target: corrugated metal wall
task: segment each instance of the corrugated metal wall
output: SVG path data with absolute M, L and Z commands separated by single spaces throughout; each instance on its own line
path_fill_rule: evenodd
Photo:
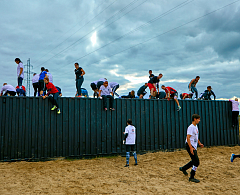
M 48 99 L 29 97 L 0 97 L 0 160 L 7 160 L 36 159 L 52 157 L 60 157 L 92 155 L 117 154 L 125 152 L 125 146 L 122 145 L 123 133 L 128 118 L 131 118 L 137 130 L 137 151 L 147 151 L 151 150 L 184 148 L 187 127 L 191 124 L 191 115 L 197 112 L 201 117 L 201 121 L 199 125 L 200 139 L 205 146 L 230 145 L 237 145 L 239 133 L 237 128 L 232 128 L 231 102 L 225 101 L 192 101 L 188 100 L 180 101 L 182 108 L 178 113 L 176 110 L 176 105 L 175 101 L 159 100 L 117 99 L 114 104 L 116 111 L 103 111 L 102 100 L 98 99 L 60 98 L 61 114 L 59 115 L 54 111 L 50 111 L 52 105 Z

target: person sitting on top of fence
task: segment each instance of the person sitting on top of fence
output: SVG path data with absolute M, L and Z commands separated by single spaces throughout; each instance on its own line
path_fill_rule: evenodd
M 51 101 L 53 106 L 51 110 L 53 111 L 57 109 L 57 114 L 60 114 L 61 113 L 60 110 L 58 103 L 58 101 L 59 93 L 57 89 L 53 84 L 49 82 L 49 78 L 47 77 L 44 78 L 45 86 L 46 90 L 48 90 L 48 93 L 47 94 L 43 96 L 43 100 L 44 99 L 49 96 L 49 97 Z M 53 96 L 53 97 L 48 95 L 52 94 Z
M 170 98 L 175 100 L 178 106 L 177 110 L 178 112 L 181 108 L 179 104 L 179 102 L 177 98 L 178 98 L 178 94 L 176 90 L 171 87 L 167 86 L 169 87 L 165 87 L 163 84 L 161 87 L 164 91 L 165 89 L 166 95 L 166 97 L 164 98 L 168 99 L 169 102 Z
M 113 108 L 114 97 L 113 99 L 113 94 L 111 87 L 108 85 L 108 81 L 105 81 L 101 87 L 100 86 L 99 93 L 99 97 L 103 99 L 103 102 L 104 110 L 107 111 L 107 98 L 111 99 L 110 100 L 110 110 L 114 110 L 112 111 L 116 110 Z M 111 93 L 112 95 L 110 95 Z
M 204 93 L 203 94 L 202 92 L 199 98 L 200 99 L 207 100 L 211 100 L 211 95 L 215 96 L 214 97 L 214 101 L 216 99 L 216 95 L 215 94 L 212 90 L 211 86 L 208 86 L 206 91 L 205 89 Z
M 181 93 L 180 96 L 181 99 L 183 100 L 187 98 L 192 99 L 193 93 L 188 93 L 190 94 L 186 93 Z
M 130 92 L 129 93 L 127 96 L 121 96 L 121 98 L 135 98 L 135 91 L 133 90 Z
M 15 96 L 16 94 L 16 90 L 12 85 L 5 83 L 3 83 L 3 86 L 1 90 L 0 96 Z

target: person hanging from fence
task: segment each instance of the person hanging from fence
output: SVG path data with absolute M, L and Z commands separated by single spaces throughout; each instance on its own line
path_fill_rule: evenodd
M 107 111 L 107 99 L 110 99 L 110 110 L 114 111 L 115 109 L 113 107 L 114 100 L 113 93 L 111 88 L 108 84 L 108 81 L 105 81 L 101 86 L 99 90 L 99 98 L 102 98 L 103 100 L 103 106 L 105 111 Z M 113 95 L 110 95 L 111 94 Z
M 215 94 L 212 90 L 211 86 L 209 86 L 206 88 L 208 89 L 203 92 L 205 93 L 201 93 L 199 97 L 199 99 L 207 100 L 211 100 L 211 95 L 215 96 L 214 97 L 214 101 L 216 99 L 216 95 Z
M 81 94 L 81 87 L 84 81 L 84 79 L 83 75 L 85 75 L 85 71 L 81 68 L 83 67 L 79 67 L 79 65 L 76 61 L 75 66 L 76 82 L 76 87 L 78 94 Z
M 53 77 L 51 73 L 50 73 L 48 69 L 45 69 L 45 70 L 47 73 L 48 79 L 49 77 L 49 82 L 53 83 Z
M 143 99 L 143 97 L 148 93 L 145 91 L 148 86 L 147 84 L 149 83 L 146 83 L 138 89 L 137 94 L 139 98 L 139 99 Z
M 194 92 L 197 100 L 198 98 L 198 91 L 196 87 L 196 85 L 198 82 L 200 78 L 200 76 L 196 76 L 196 78 L 191 80 L 188 86 L 190 92 L 191 91 L 193 94 Z
M 16 90 L 12 85 L 5 83 L 3 83 L 3 88 L 2 86 L 0 96 L 15 96 L 16 94 Z
M 57 86 L 55 86 L 59 93 L 59 97 L 63 97 L 62 96 L 61 88 Z M 49 80 L 49 82 L 50 82 L 50 81 Z
M 190 94 L 186 93 L 181 93 L 180 96 L 181 99 L 184 100 L 187 98 L 192 99 L 193 93 L 188 93 Z
M 125 132 L 123 132 L 124 136 L 123 144 L 127 145 L 126 146 L 126 163 L 125 167 L 129 167 L 130 152 L 133 152 L 134 160 L 135 158 L 135 164 L 133 165 L 138 165 L 137 161 L 136 144 L 135 146 L 136 134 L 136 128 L 133 126 L 132 121 L 133 120 L 129 119 L 127 121 L 127 127 L 125 128 Z
M 21 89 L 19 86 L 16 86 L 16 92 L 18 96 L 26 96 L 26 90 L 25 85 L 24 87 L 23 84 Z
M 16 58 L 15 61 L 16 64 L 18 64 L 17 69 L 18 82 L 18 86 L 21 88 L 22 88 L 22 84 L 24 77 L 24 68 L 23 64 L 19 58 Z
M 148 82 L 148 86 L 150 90 L 151 98 L 155 98 L 157 94 L 158 93 L 159 95 L 159 84 L 160 80 L 163 76 L 161 73 L 157 76 L 153 76 Z M 158 92 L 157 92 L 156 88 L 158 88 Z
M 116 82 L 109 82 L 109 85 L 111 88 L 114 96 L 115 94 L 118 98 L 119 96 L 116 92 L 119 87 L 119 84 Z
M 170 99 L 174 99 L 177 104 L 178 108 L 177 109 L 178 112 L 181 108 L 179 104 L 178 98 L 178 94 L 176 90 L 171 87 L 167 86 L 169 87 L 165 87 L 163 84 L 161 87 L 164 91 L 165 89 L 166 95 L 166 97 L 164 98 L 168 99 L 169 102 Z
M 198 137 L 199 133 L 197 125 L 199 124 L 200 120 L 200 116 L 197 114 L 193 114 L 192 117 L 192 124 L 188 127 L 187 131 L 187 135 L 185 143 L 187 151 L 191 159 L 192 160 L 182 167 L 179 168 L 179 170 L 183 172 L 184 175 L 188 175 L 187 170 L 192 167 L 192 169 L 190 175 L 189 181 L 197 183 L 201 182 L 199 180 L 194 178 L 196 171 L 199 165 L 199 159 L 197 153 L 197 145 L 199 145 L 202 149 L 204 146 L 200 141 Z
M 102 78 L 96 81 L 93 81 L 90 85 L 92 89 L 94 92 L 93 97 L 95 97 L 93 98 L 98 97 L 100 87 L 102 86 L 105 81 L 107 81 L 107 79 L 106 78 Z
M 32 80 L 32 84 L 34 91 L 34 97 L 36 97 L 36 95 L 40 92 L 38 91 L 39 87 L 39 74 L 35 73 L 34 72 Z
M 48 72 L 46 72 L 44 67 L 41 67 L 41 73 L 39 75 L 39 92 L 40 96 L 46 95 L 43 93 L 45 87 L 43 86 L 45 86 L 44 81 L 45 76 L 46 78 L 47 73 Z
M 229 101 L 231 101 L 232 105 L 232 126 L 234 127 L 236 126 L 237 128 L 238 124 L 239 109 L 239 105 L 238 98 L 235 98 L 235 100 L 231 100 L 229 98 Z
M 125 96 L 121 96 L 121 98 L 131 98 L 129 99 L 135 98 L 135 91 L 133 89 L 130 93 L 129 91 L 129 94 Z
M 47 94 L 43 96 L 43 100 L 44 99 L 47 97 L 49 97 L 50 101 L 51 100 L 53 107 L 52 106 L 51 111 L 53 111 L 57 109 L 57 114 L 60 114 L 61 113 L 60 110 L 58 103 L 58 101 L 59 93 L 57 89 L 53 84 L 49 82 L 49 78 L 47 77 L 44 78 L 45 86 L 45 90 L 49 91 L 48 92 Z M 49 95 L 51 94 L 52 96 Z

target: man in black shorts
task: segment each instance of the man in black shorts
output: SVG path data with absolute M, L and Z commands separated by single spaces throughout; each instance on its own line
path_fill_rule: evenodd
M 148 86 L 146 82 L 145 85 L 141 86 L 137 92 L 137 94 L 139 97 L 139 99 L 143 99 L 144 95 L 148 94 L 147 93 L 145 90 Z
M 125 167 L 129 167 L 129 163 L 130 153 L 132 151 L 134 156 L 135 162 L 134 166 L 135 165 L 139 165 L 137 163 L 137 158 L 135 142 L 136 138 L 136 130 L 132 123 L 132 120 L 130 119 L 127 120 L 127 125 L 129 125 L 125 128 L 125 132 L 122 133 L 126 136 L 125 137 L 123 141 L 123 144 L 126 144 L 126 163 Z

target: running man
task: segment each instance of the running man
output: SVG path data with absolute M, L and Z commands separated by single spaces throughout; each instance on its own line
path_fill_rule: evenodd
M 189 181 L 197 183 L 201 182 L 199 180 L 194 178 L 196 171 L 199 165 L 199 159 L 197 153 L 197 145 L 200 144 L 198 145 L 202 148 L 205 146 L 199 141 L 198 134 L 199 134 L 197 124 L 199 124 L 200 120 L 200 116 L 197 114 L 193 114 L 192 117 L 192 124 L 188 127 L 187 131 L 187 135 L 186 140 L 185 142 L 187 151 L 189 154 L 191 158 L 191 161 L 182 167 L 179 168 L 179 170 L 183 172 L 184 175 L 188 175 L 187 170 L 192 167 L 192 169 L 190 175 Z
M 230 100 L 230 99 L 228 100 L 232 102 L 232 126 L 235 127 L 233 126 L 238 126 L 238 122 L 239 110 L 239 105 L 238 98 L 235 98 L 235 100 Z
M 196 86 L 196 85 L 198 82 L 200 78 L 200 76 L 196 76 L 196 78 L 191 80 L 188 86 L 190 92 L 191 91 L 193 93 L 195 93 L 196 97 L 197 100 L 198 96 L 198 92 Z
M 232 154 L 230 160 L 232 163 L 235 158 L 240 158 L 240 154 L 236 155 L 237 154 Z
M 187 98 L 192 99 L 193 94 L 191 92 L 190 94 L 186 93 L 181 93 L 180 96 L 181 99 L 183 100 Z
M 212 90 L 211 86 L 209 86 L 208 85 L 207 90 L 203 91 L 205 92 L 201 94 L 199 98 L 200 99 L 207 100 L 211 100 L 211 95 L 215 96 L 214 97 L 214 101 L 216 99 L 216 95 L 215 94 Z
M 22 87 L 22 82 L 24 78 L 24 68 L 23 64 L 19 58 L 16 58 L 15 61 L 17 65 L 18 63 L 17 69 L 18 83 L 19 88 L 21 89 Z
M 115 82 L 109 82 L 109 86 L 111 87 L 113 93 L 113 97 L 115 94 L 118 98 L 119 96 L 116 92 L 116 91 L 119 87 L 119 84 Z
M 47 73 L 48 72 L 46 72 L 44 67 L 41 67 L 41 73 L 39 75 L 39 90 L 40 96 L 43 96 L 44 82 L 44 78 L 46 77 Z
M 110 100 L 110 110 L 114 111 L 115 109 L 113 107 L 114 98 L 113 98 L 113 94 L 112 90 L 108 84 L 108 81 L 105 81 L 101 87 L 100 86 L 99 93 L 99 98 L 100 96 L 103 100 L 103 102 L 104 110 L 107 111 L 107 98 L 111 99 Z M 110 95 L 111 93 L 112 95 Z
M 44 78 L 45 86 L 46 90 L 48 90 L 48 93 L 47 94 L 43 96 L 43 100 L 44 99 L 49 96 L 53 106 L 51 110 L 52 111 L 56 110 L 57 108 L 57 114 L 60 114 L 61 113 L 60 110 L 58 103 L 58 101 L 59 93 L 57 89 L 53 84 L 49 82 L 49 78 L 47 77 Z M 52 94 L 54 96 L 50 96 L 48 95 Z
M 125 137 L 123 141 L 123 145 L 124 143 L 126 146 L 126 163 L 125 167 L 129 167 L 129 163 L 130 153 L 132 150 L 135 161 L 135 164 L 133 165 L 138 165 L 137 160 L 136 147 L 135 143 L 136 137 L 136 128 L 133 126 L 132 121 L 133 120 L 129 119 L 127 121 L 127 125 L 129 125 L 125 128 L 125 132 L 122 133 L 126 136 Z
M 163 75 L 161 73 L 157 76 L 153 76 L 148 82 L 148 86 L 150 90 L 151 97 L 155 97 L 157 93 L 156 90 L 156 85 L 159 86 L 160 78 L 161 79 Z M 159 87 L 158 88 L 158 95 L 159 93 Z
M 32 80 L 32 84 L 34 89 L 34 96 L 35 98 L 38 92 L 39 84 L 39 74 L 34 73 L 33 76 Z
M 149 83 L 145 83 L 145 85 L 141 86 L 137 92 L 137 94 L 139 97 L 139 99 L 143 99 L 144 95 L 145 95 L 148 93 L 144 90 L 147 88 L 148 84 Z
M 15 96 L 16 94 L 16 90 L 12 85 L 5 83 L 3 83 L 3 86 L 1 90 L 0 96 Z
M 170 98 L 175 100 L 177 104 L 178 108 L 177 109 L 178 112 L 181 108 L 179 104 L 179 102 L 177 98 L 178 98 L 178 94 L 176 90 L 171 87 L 167 86 L 169 87 L 165 87 L 163 84 L 161 87 L 164 91 L 165 89 L 166 95 L 165 99 L 168 99 L 169 102 Z
M 75 66 L 76 70 L 75 68 L 76 80 L 76 88 L 79 95 L 81 95 L 81 87 L 83 83 L 84 80 L 83 75 L 85 75 L 85 72 L 82 68 L 81 66 L 80 68 L 78 63 L 75 63 Z

